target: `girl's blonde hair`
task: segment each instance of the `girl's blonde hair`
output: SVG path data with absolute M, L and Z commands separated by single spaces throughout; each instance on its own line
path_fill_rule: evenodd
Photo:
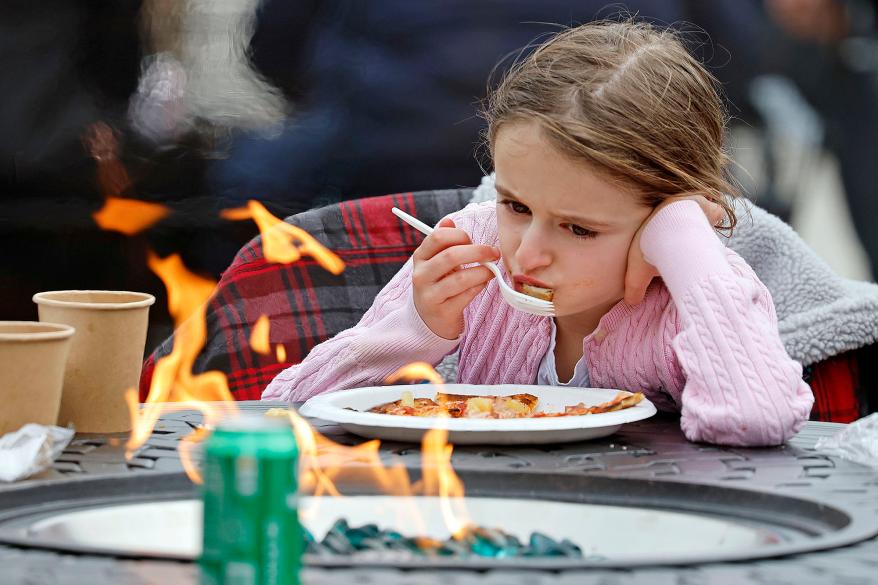
M 727 170 L 729 159 L 723 147 L 726 115 L 715 78 L 690 54 L 673 31 L 661 30 L 647 23 L 603 21 L 563 30 L 514 65 L 488 99 L 484 113 L 488 123 L 487 140 L 491 153 L 499 129 L 510 122 L 536 120 L 542 125 L 549 140 L 564 153 L 589 163 L 610 177 L 634 187 L 646 205 L 657 206 L 665 197 L 685 192 L 697 192 L 724 207 L 727 217 L 725 228 L 732 229 L 737 221 L 729 199 L 738 192 Z

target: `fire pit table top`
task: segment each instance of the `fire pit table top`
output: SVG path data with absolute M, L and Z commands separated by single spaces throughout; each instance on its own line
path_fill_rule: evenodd
M 505 472 L 591 474 L 595 476 L 673 481 L 767 490 L 784 495 L 823 498 L 861 508 L 864 514 L 878 513 L 878 471 L 815 452 L 813 447 L 819 437 L 836 433 L 843 425 L 811 422 L 786 446 L 763 449 L 723 448 L 689 443 L 682 435 L 675 417 L 659 417 L 625 426 L 619 433 L 606 438 L 580 443 L 521 448 L 503 447 L 456 446 L 452 461 L 455 469 Z M 789 584 L 872 583 L 878 561 L 878 537 L 853 546 L 768 560 L 675 567 L 620 569 L 594 569 L 558 572 L 492 570 L 486 571 L 443 571 L 442 581 L 450 585 L 581 584 L 634 585 L 784 583 Z M 0 546 L 0 581 L 3 585 L 96 583 L 133 584 L 198 584 L 198 567 L 190 563 L 148 560 L 129 560 Z M 24 482 L 0 485 L 0 493 L 46 482 L 78 482 L 99 476 L 182 471 L 176 448 L 179 440 L 200 423 L 201 415 L 191 410 L 164 414 L 145 448 L 132 461 L 124 461 L 122 441 L 115 437 L 78 435 L 50 471 Z M 305 584 L 369 583 L 418 585 L 437 582 L 436 571 L 416 571 L 381 568 L 306 568 L 301 578 Z M 395 454 L 411 467 L 418 467 L 421 449 L 413 445 L 386 443 L 381 449 Z M 311 420 L 317 431 L 340 443 L 355 444 L 362 441 L 328 422 Z M 242 402 L 240 408 L 257 412 L 281 405 L 264 402 Z

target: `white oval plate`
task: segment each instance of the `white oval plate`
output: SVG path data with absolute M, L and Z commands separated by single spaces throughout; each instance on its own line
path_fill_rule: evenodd
M 509 395 L 521 393 L 533 394 L 539 398 L 538 409 L 547 412 L 563 411 L 564 407 L 583 403 L 590 406 L 611 400 L 619 390 L 606 389 L 528 385 L 489 385 L 449 384 L 439 387 L 429 384 L 358 388 L 319 395 L 311 398 L 300 409 L 300 414 L 337 423 L 350 432 L 364 437 L 407 442 L 419 442 L 426 431 L 436 427 L 449 429 L 449 442 L 460 444 L 539 444 L 569 442 L 603 437 L 614 433 L 623 424 L 640 420 L 653 416 L 656 412 L 655 406 L 645 398 L 635 406 L 619 411 L 597 414 L 548 418 L 498 419 L 483 419 L 415 417 L 372 413 L 365 412 L 375 406 L 400 399 L 404 391 L 409 391 L 417 398 L 434 398 L 437 391 L 467 395 Z

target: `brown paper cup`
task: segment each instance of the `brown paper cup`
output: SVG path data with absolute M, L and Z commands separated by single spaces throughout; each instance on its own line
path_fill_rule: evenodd
M 68 325 L 27 321 L 0 321 L 0 402 L 0 435 L 17 430 L 28 423 L 56 425 L 62 393 L 62 384 L 74 329 Z
M 126 389 L 138 387 L 147 332 L 149 307 L 156 299 L 147 293 L 120 291 L 87 291 L 69 290 L 36 293 L 33 298 L 38 307 L 40 321 L 69 324 L 76 329 L 64 378 L 64 384 L 58 421 L 61 426 L 71 422 L 79 433 L 106 433 L 125 432 L 131 430 L 131 422 L 124 396 Z

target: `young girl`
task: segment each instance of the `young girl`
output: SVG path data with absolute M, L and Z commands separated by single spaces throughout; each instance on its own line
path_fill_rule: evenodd
M 376 384 L 410 361 L 437 362 L 459 349 L 459 382 L 477 384 L 550 384 L 642 390 L 658 408 L 681 412 L 681 427 L 687 439 L 730 445 L 776 445 L 790 438 L 809 416 L 813 399 L 800 365 L 788 356 L 780 340 L 772 298 L 747 264 L 718 240 L 714 225 L 735 226 L 735 216 L 725 194 L 733 191 L 725 174 L 726 157 L 723 150 L 724 113 L 714 80 L 671 32 L 632 22 L 602 22 L 563 31 L 515 66 L 489 98 L 487 138 L 496 173 L 497 203 L 472 205 L 440 221 L 356 326 L 315 347 L 304 361 L 278 374 L 262 397 L 300 402 L 318 393 Z M 497 260 L 511 283 L 552 289 L 556 317 L 539 317 L 517 311 L 505 303 L 489 270 L 474 263 Z

